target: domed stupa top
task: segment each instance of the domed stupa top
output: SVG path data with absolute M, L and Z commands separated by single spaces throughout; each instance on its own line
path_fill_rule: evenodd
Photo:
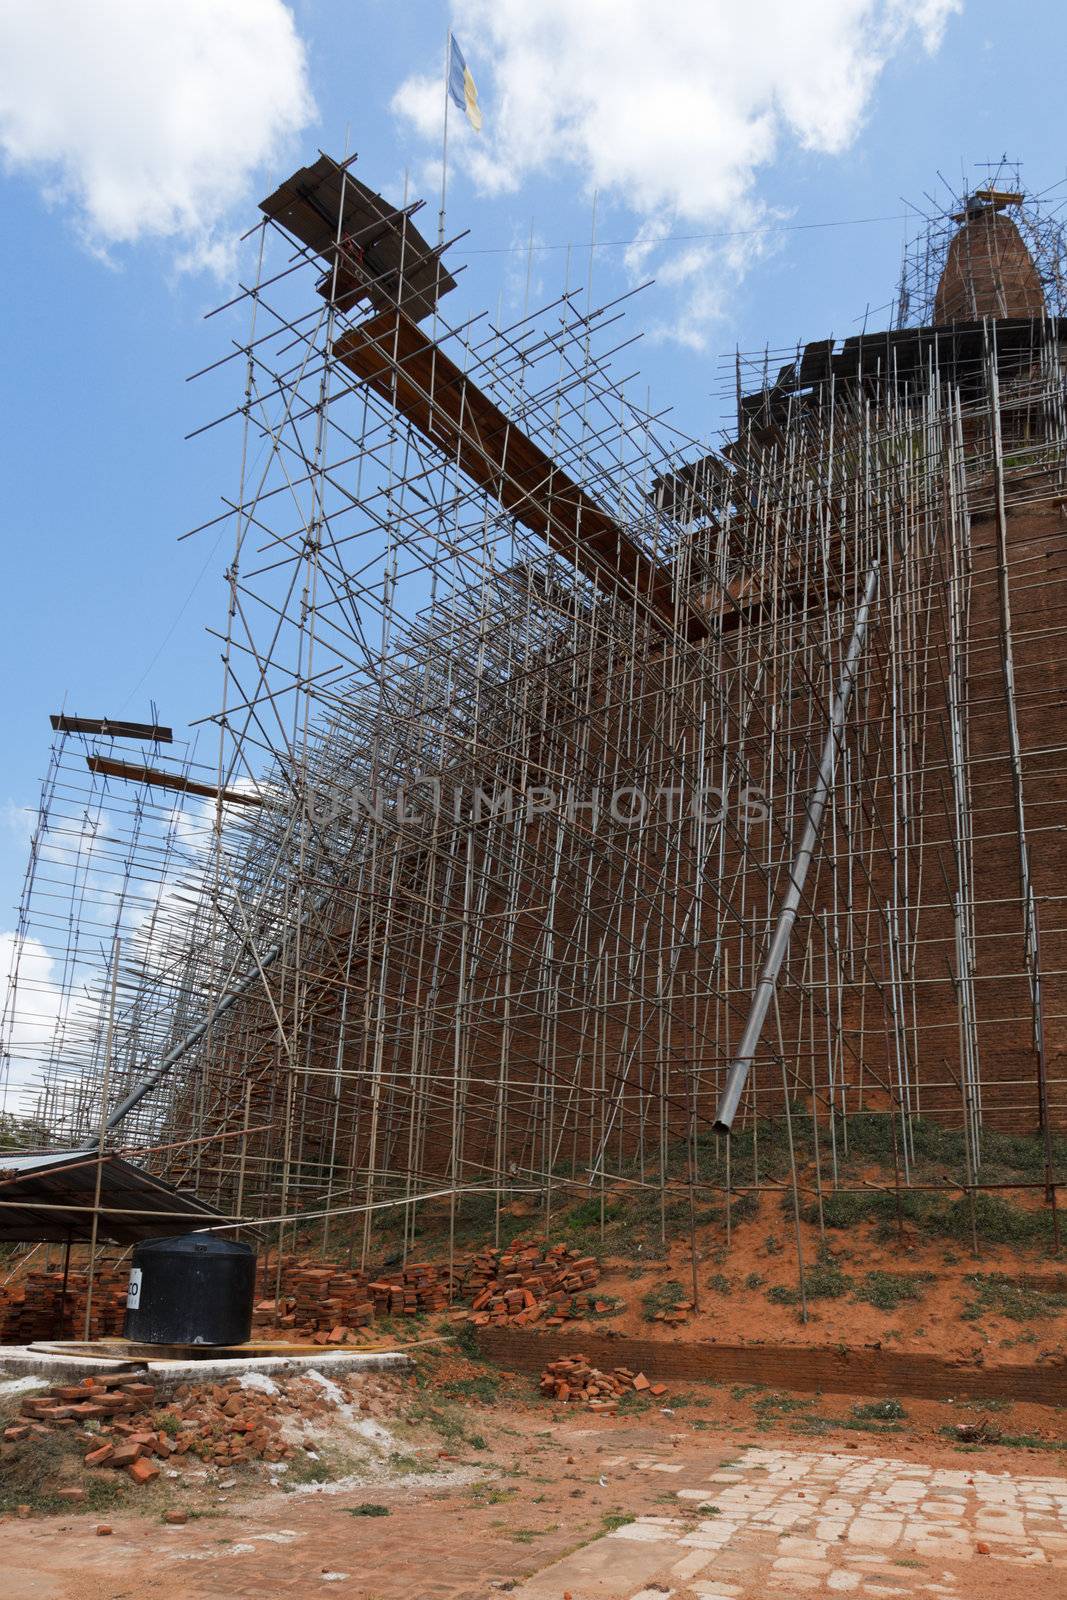
M 975 321 L 987 317 L 1002 319 L 1044 316 L 1046 305 L 1042 284 L 1032 257 L 1015 223 L 1004 213 L 1006 207 L 1021 204 L 1023 195 L 985 189 L 976 191 L 967 201 L 964 210 L 952 219 L 962 223 L 950 244 L 934 302 L 934 324 Z

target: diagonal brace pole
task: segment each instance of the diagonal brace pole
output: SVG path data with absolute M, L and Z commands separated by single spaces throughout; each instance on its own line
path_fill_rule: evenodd
M 713 1127 L 716 1133 L 730 1134 L 742 1098 L 780 972 L 786 957 L 808 873 L 821 832 L 823 816 L 837 765 L 847 713 L 879 583 L 881 554 L 878 546 L 868 571 L 863 595 L 831 710 L 830 724 L 821 755 L 816 783 L 807 808 L 807 823 L 790 870 L 789 881 L 737 1049 L 718 1103 Z

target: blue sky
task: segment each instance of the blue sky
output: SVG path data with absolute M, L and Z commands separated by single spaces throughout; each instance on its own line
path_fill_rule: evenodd
M 656 407 L 671 405 L 681 426 L 710 439 L 721 422 L 722 357 L 744 350 L 885 324 L 905 238 L 904 198 L 922 204 L 942 171 L 957 188 L 1003 154 L 1021 159 L 1027 188 L 1041 191 L 1065 176 L 1059 85 L 1067 44 L 1065 8 L 1039 0 L 1008 9 L 992 0 L 753 0 L 750 5 L 677 4 L 671 44 L 659 5 L 415 0 L 297 0 L 189 0 L 165 25 L 187 37 L 167 39 L 143 0 L 102 0 L 87 12 L 69 0 L 11 0 L 0 20 L 0 140 L 5 225 L 0 240 L 5 309 L 2 616 L 4 760 L 0 807 L 0 930 L 12 927 L 26 853 L 25 819 L 46 763 L 51 710 L 147 719 L 152 707 L 179 732 L 214 708 L 221 690 L 217 646 L 204 630 L 223 619 L 227 533 L 178 542 L 180 533 L 215 514 L 237 481 L 237 434 L 224 428 L 187 443 L 188 431 L 239 400 L 235 372 L 201 386 L 185 377 L 225 352 L 238 323 L 203 313 L 228 296 L 243 258 L 233 239 L 256 219 L 256 201 L 319 149 L 359 151 L 359 176 L 398 198 L 404 182 L 427 198 L 427 232 L 435 226 L 438 93 L 450 20 L 478 85 L 486 123 L 480 139 L 455 124 L 448 230 L 471 229 L 454 258 L 468 264 L 449 314 L 521 305 L 533 229 L 532 295 L 550 298 L 569 271 L 584 282 L 596 190 L 593 296 L 604 299 L 653 272 L 658 282 L 631 305 L 631 330 L 646 333 L 637 355 Z M 182 74 L 218 49 L 226 103 L 180 94 Z M 687 236 L 636 257 L 622 242 L 642 234 Z M 702 44 L 689 55 L 679 43 L 688 27 Z

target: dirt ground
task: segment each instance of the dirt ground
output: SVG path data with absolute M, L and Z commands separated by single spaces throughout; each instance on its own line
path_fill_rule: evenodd
M 663 1285 L 678 1283 L 686 1300 L 692 1299 L 692 1259 L 687 1238 L 668 1239 L 662 1258 L 644 1263 L 631 1257 L 603 1257 L 596 1297 L 603 1303 L 618 1300 L 620 1309 L 587 1321 L 643 1337 L 706 1339 L 735 1343 L 861 1344 L 878 1341 L 955 1358 L 982 1355 L 1000 1364 L 1029 1363 L 1067 1346 L 1067 1294 L 1007 1296 L 976 1289 L 975 1275 L 1055 1282 L 1065 1277 L 1063 1265 L 1011 1245 L 982 1244 L 977 1259 L 968 1248 L 922 1237 L 907 1227 L 903 1239 L 880 1239 L 873 1228 L 844 1232 L 801 1224 L 809 1293 L 806 1324 L 797 1305 L 776 1302 L 773 1291 L 796 1295 L 799 1284 L 793 1218 L 763 1206 L 758 1217 L 735 1226 L 728 1251 L 722 1247 L 722 1229 L 698 1231 L 697 1287 L 699 1308 L 676 1327 L 649 1319 L 646 1297 L 666 1300 Z M 872 1273 L 913 1280 L 904 1291 L 915 1295 L 894 1305 L 863 1300 L 866 1292 L 892 1302 L 901 1285 L 869 1283 Z
M 1067 1455 L 1063 1414 L 1039 1406 L 985 1408 L 906 1400 L 887 1419 L 844 1397 L 799 1397 L 752 1387 L 675 1386 L 663 1401 L 627 1404 L 615 1419 L 548 1403 L 537 1397 L 534 1379 L 503 1374 L 460 1358 L 422 1355 L 414 1380 L 369 1380 L 365 1403 L 308 1424 L 322 1469 L 182 1473 L 135 1492 L 120 1507 L 79 1515 L 4 1517 L 4 1594 L 9 1600 L 228 1600 L 277 1593 L 304 1596 L 322 1591 L 354 1600 L 477 1600 L 513 1591 L 518 1600 L 760 1600 L 764 1593 L 834 1592 L 854 1588 L 866 1595 L 941 1593 L 991 1600 L 1009 1578 L 1013 1597 L 1036 1600 L 1062 1593 L 1067 1562 Z M 826 1473 L 854 1475 L 864 1462 L 890 1484 L 864 1492 L 892 1500 L 896 1480 L 939 1469 L 957 1486 L 948 1556 L 928 1531 L 919 1546 L 879 1549 L 886 1512 L 859 1515 L 828 1556 L 800 1518 L 805 1496 L 817 1491 L 776 1489 L 776 1509 L 731 1536 L 724 1554 L 713 1551 L 716 1506 L 696 1507 L 703 1494 L 748 1498 L 750 1482 L 818 1483 L 817 1494 L 838 1493 Z M 1048 1549 L 988 1544 L 989 1559 L 978 1553 L 986 1517 L 1018 1484 L 1036 1484 L 1027 1539 L 1044 1539 Z M 1035 1447 L 960 1446 L 943 1434 L 959 1422 L 985 1418 L 1003 1434 Z M 166 1526 L 166 1510 L 182 1506 L 190 1515 L 184 1526 Z M 705 1557 L 716 1574 L 717 1588 L 696 1571 Z M 994 1508 L 982 1507 L 983 1484 L 993 1483 Z

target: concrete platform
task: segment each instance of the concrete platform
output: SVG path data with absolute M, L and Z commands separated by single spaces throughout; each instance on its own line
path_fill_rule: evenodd
M 220 1381 L 254 1371 L 273 1376 L 290 1376 L 313 1370 L 326 1374 L 372 1371 L 409 1371 L 414 1365 L 411 1355 L 402 1350 L 375 1351 L 317 1349 L 314 1354 L 282 1355 L 252 1352 L 248 1355 L 186 1359 L 109 1356 L 25 1345 L 21 1346 L 0 1346 L 0 1381 L 35 1376 L 48 1383 L 65 1378 L 77 1378 L 123 1371 L 145 1371 L 160 1382 Z

